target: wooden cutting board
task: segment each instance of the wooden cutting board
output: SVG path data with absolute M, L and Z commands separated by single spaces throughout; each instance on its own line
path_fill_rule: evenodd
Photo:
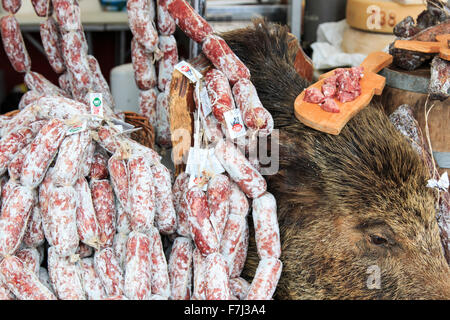
M 335 100 L 340 109 L 340 113 L 333 113 L 324 111 L 318 104 L 309 103 L 304 101 L 305 89 L 296 99 L 294 105 L 294 112 L 297 119 L 307 126 L 329 134 L 338 135 L 347 122 L 362 109 L 370 103 L 374 95 L 380 95 L 384 89 L 385 83 L 385 78 L 376 73 L 392 63 L 393 57 L 387 53 L 381 52 L 375 52 L 368 55 L 361 65 L 364 67 L 364 76 L 361 80 L 361 95 L 353 101 L 342 103 Z M 334 70 L 321 76 L 317 82 L 308 88 L 315 87 L 320 90 L 326 78 L 334 75 Z
M 399 40 L 395 41 L 394 46 L 395 48 L 414 51 L 425 53 L 439 53 L 440 57 L 443 59 L 450 61 L 450 47 L 449 49 L 450 34 L 443 34 L 435 36 L 437 41 L 431 42 L 422 41 L 406 40 Z

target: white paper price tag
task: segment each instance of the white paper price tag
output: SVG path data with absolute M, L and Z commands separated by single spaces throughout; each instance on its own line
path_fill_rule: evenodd
M 212 111 L 211 101 L 210 101 L 208 93 L 206 87 L 203 87 L 200 92 L 200 95 L 202 110 L 204 117 L 207 117 Z
M 173 67 L 180 72 L 185 76 L 192 82 L 196 82 L 202 78 L 203 78 L 202 74 L 199 72 L 193 67 L 188 63 L 186 61 L 182 61 Z
M 103 100 L 102 93 L 90 93 L 89 95 L 89 99 L 91 111 L 91 114 L 94 115 L 98 116 L 103 117 Z
M 241 113 L 239 109 L 235 108 L 235 109 L 228 111 L 224 113 L 224 117 L 230 137 L 231 139 L 235 139 L 245 135 L 246 134 L 246 130 L 243 122 Z

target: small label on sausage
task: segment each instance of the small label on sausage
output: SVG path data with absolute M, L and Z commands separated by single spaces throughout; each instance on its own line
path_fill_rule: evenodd
M 186 61 L 182 61 L 173 67 L 180 72 L 185 76 L 192 82 L 196 82 L 202 78 L 203 78 L 202 74 L 199 72 L 193 67 L 188 63 Z
M 85 131 L 87 129 L 87 125 L 86 121 L 83 121 L 83 122 L 76 124 L 70 127 L 69 128 L 66 134 L 67 135 L 71 135 Z
M 103 97 L 102 93 L 90 93 L 89 96 L 90 105 L 91 109 L 91 113 L 92 115 L 96 115 L 102 117 L 103 115 Z
M 224 113 L 224 117 L 231 139 L 235 139 L 245 135 L 246 134 L 246 130 L 243 122 L 241 112 L 239 109 L 235 108 L 235 109 L 228 111 Z

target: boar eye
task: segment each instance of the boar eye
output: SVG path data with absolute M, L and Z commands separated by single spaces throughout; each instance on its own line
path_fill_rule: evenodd
M 371 235 L 370 238 L 372 243 L 376 245 L 382 245 L 386 243 L 387 243 L 387 239 L 378 235 Z

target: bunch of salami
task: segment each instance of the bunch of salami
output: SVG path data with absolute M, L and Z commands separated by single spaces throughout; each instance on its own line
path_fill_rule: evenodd
M 272 299 L 282 270 L 280 240 L 275 198 L 266 191 L 267 184 L 259 171 L 259 160 L 249 159 L 231 140 L 227 112 L 238 110 L 243 116 L 243 124 L 253 133 L 250 141 L 241 146 L 247 150 L 257 143 L 257 136 L 269 136 L 273 128 L 273 118 L 262 105 L 250 80 L 249 71 L 221 38 L 213 34 L 212 27 L 184 1 L 158 1 L 158 33 L 152 23 L 155 9 L 151 1 L 128 0 L 128 5 L 136 80 L 141 91 L 141 110 L 159 126 L 165 120 L 169 134 L 168 98 L 171 72 L 178 58 L 174 37 L 175 23 L 194 40 L 203 43 L 203 50 L 215 66 L 198 85 L 204 87 L 211 103 L 212 114 L 205 114 L 202 100 L 197 94 L 196 99 L 207 141 L 213 145 L 211 156 L 215 158 L 223 170 L 208 176 L 202 185 L 192 184 L 193 174 L 179 174 L 172 187 L 171 173 L 161 162 L 156 152 L 133 141 L 120 123 L 121 115 L 114 113 L 114 104 L 107 84 L 94 57 L 88 56 L 77 0 L 32 1 L 38 15 L 47 17 L 40 30 L 50 64 L 60 76 L 59 87 L 32 71 L 17 22 L 12 15 L 2 19 L 2 39 L 12 65 L 20 72 L 26 73 L 25 80 L 30 90 L 21 101 L 20 112 L 12 118 L 0 117 L 0 161 L 1 179 L 0 252 L 0 291 L 2 299 Z M 252 211 L 258 254 L 261 260 L 251 285 L 240 276 L 247 256 L 249 199 L 252 199 Z M 92 92 L 104 96 L 104 106 L 102 114 L 94 114 L 89 96 Z M 17 12 L 20 1 L 3 1 L 2 5 L 12 13 Z M 159 72 L 157 83 L 153 63 L 159 59 Z M 51 16 L 52 9 L 56 16 L 56 21 Z
M 140 112 L 149 119 L 151 125 L 155 128 L 156 134 L 156 140 L 159 145 L 164 148 L 171 146 L 171 140 L 169 116 L 169 104 L 168 97 L 173 69 L 178 61 L 178 54 L 177 43 L 173 35 L 176 28 L 175 22 L 169 14 L 167 10 L 166 1 L 158 1 L 155 10 L 155 2 L 146 0 L 128 0 L 127 5 L 129 23 L 133 36 L 131 44 L 132 54 L 132 60 L 136 83 L 140 91 L 139 100 Z M 158 67 L 156 73 L 154 63 L 158 60 Z M 155 27 L 155 15 L 157 23 Z
M 197 106 L 196 117 L 202 121 L 196 121 L 196 129 L 194 149 L 199 149 L 199 140 L 209 142 L 213 152 L 204 157 L 203 165 L 213 157 L 221 164 L 223 171 L 203 169 L 202 173 L 189 171 L 178 176 L 173 187 L 173 192 L 178 221 L 177 234 L 181 236 L 175 239 L 169 262 L 169 275 L 171 282 L 172 296 L 181 299 L 213 300 L 248 299 L 271 299 L 282 271 L 280 238 L 275 197 L 266 191 L 267 185 L 259 170 L 259 161 L 245 156 L 246 151 L 258 144 L 257 137 L 268 137 L 273 131 L 273 119 L 269 112 L 262 106 L 255 88 L 250 80 L 250 72 L 221 37 L 215 35 L 210 25 L 184 0 L 169 0 L 164 2 L 169 13 L 181 29 L 193 40 L 202 44 L 203 52 L 215 67 L 205 74 L 204 79 L 197 79 L 194 99 Z M 251 284 L 240 276 L 247 257 L 249 199 L 252 199 L 252 213 L 258 254 L 261 259 L 254 278 Z M 238 131 L 245 126 L 251 136 L 237 147 L 233 141 L 235 127 Z M 206 91 L 206 97 L 200 95 L 203 87 Z M 202 140 L 199 136 L 199 131 L 204 135 Z M 242 116 L 242 124 L 237 121 Z

